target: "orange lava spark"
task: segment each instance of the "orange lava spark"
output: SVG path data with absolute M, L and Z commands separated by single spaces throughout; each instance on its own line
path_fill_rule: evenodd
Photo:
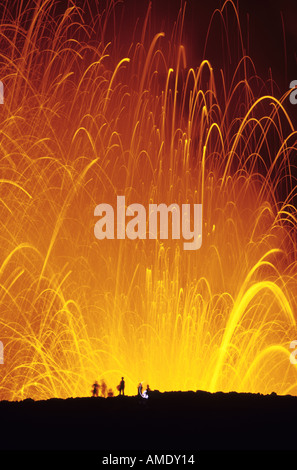
M 149 383 L 152 389 L 226 391 L 297 394 L 297 370 L 289 361 L 289 343 L 296 338 L 296 211 L 292 157 L 296 149 L 296 132 L 284 105 L 290 91 L 278 100 L 256 74 L 247 74 L 247 65 L 254 70 L 252 59 L 243 55 L 229 85 L 223 74 L 216 74 L 206 56 L 196 68 L 187 68 L 187 50 L 180 40 L 184 11 L 182 7 L 170 39 L 161 31 L 152 37 L 148 28 L 149 8 L 141 33 L 141 40 L 133 42 L 123 55 L 118 46 L 119 37 L 107 43 L 106 33 L 110 18 L 118 12 L 115 4 L 85 20 L 86 12 L 70 1 L 61 14 L 55 13 L 52 2 L 32 2 L 12 15 L 8 2 L 3 4 L 5 13 L 1 26 L 1 76 L 5 89 L 4 103 L 1 107 L 0 168 L 1 257 L 0 262 L 0 339 L 4 346 L 4 364 L 0 365 L 0 398 L 12 400 L 30 397 L 36 399 L 89 395 L 93 381 L 103 379 L 114 391 L 121 377 L 125 377 L 127 394 L 136 394 L 138 382 Z M 117 195 L 124 195 L 127 203 L 203 204 L 203 240 L 200 250 L 187 252 L 182 249 L 182 240 L 97 240 L 94 236 L 94 207 L 102 202 L 115 205 Z M 233 3 L 227 2 L 219 13 L 224 18 L 227 3 L 237 13 Z

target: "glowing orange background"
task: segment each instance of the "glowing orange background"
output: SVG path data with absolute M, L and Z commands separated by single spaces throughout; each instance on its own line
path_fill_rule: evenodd
M 183 24 L 187 9 L 182 7 L 171 27 L 171 35 L 161 29 L 154 31 L 151 7 L 146 4 L 133 37 L 124 34 L 124 24 L 116 31 L 121 9 L 110 1 L 104 11 L 87 4 L 82 8 L 74 3 L 55 9 L 51 2 L 45 1 L 10 10 L 7 2 L 1 26 L 1 76 L 5 89 L 5 99 L 1 109 L 0 164 L 1 257 L 0 262 L 1 341 L 4 345 L 4 363 L 1 367 L 0 398 L 12 400 L 29 397 L 36 399 L 90 395 L 91 383 L 103 379 L 114 391 L 121 377 L 125 377 L 127 394 L 135 394 L 140 380 L 159 390 L 191 390 L 296 393 L 296 369 L 289 361 L 289 343 L 296 338 L 296 218 L 293 157 L 296 151 L 296 132 L 286 107 L 289 89 L 280 97 L 274 96 L 272 85 L 257 77 L 252 58 L 245 55 L 237 11 L 230 1 L 214 15 L 226 27 L 224 48 L 234 33 L 228 27 L 227 18 L 235 24 L 239 59 L 231 74 L 228 59 L 224 70 L 214 69 L 206 54 L 199 63 L 188 65 L 187 56 L 190 45 L 183 42 Z M 101 202 L 115 204 L 117 195 L 125 195 L 127 203 L 203 203 L 203 239 L 201 250 L 187 252 L 182 249 L 182 241 L 144 240 L 97 240 L 94 236 L 94 207 Z

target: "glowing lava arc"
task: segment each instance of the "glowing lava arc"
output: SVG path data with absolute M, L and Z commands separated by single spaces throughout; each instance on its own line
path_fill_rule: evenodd
M 52 2 L 29 2 L 15 13 L 7 0 L 1 22 L 1 78 L 5 86 L 5 103 L 1 105 L 0 166 L 0 210 L 1 216 L 0 301 L 1 305 L 0 338 L 4 347 L 4 362 L 1 366 L 0 398 L 12 400 L 29 397 L 36 399 L 88 395 L 95 379 L 114 389 L 121 376 L 125 376 L 127 394 L 136 394 L 139 379 L 147 380 L 154 390 L 192 390 L 296 393 L 296 370 L 289 360 L 289 345 L 296 336 L 296 220 L 294 167 L 292 163 L 296 150 L 296 133 L 283 104 L 289 92 L 279 101 L 254 72 L 252 60 L 243 54 L 229 84 L 223 72 L 218 75 L 206 58 L 194 68 L 186 68 L 186 48 L 181 42 L 183 18 L 187 11 L 182 8 L 169 38 L 160 31 L 153 35 L 148 25 L 153 9 L 149 8 L 140 36 L 123 52 L 120 47 L 121 35 L 107 42 L 110 22 L 121 17 L 120 5 L 111 4 L 109 9 L 89 17 L 90 6 L 85 2 L 84 9 L 69 1 L 61 16 Z M 126 206 L 136 201 L 146 207 L 150 204 L 203 204 L 202 245 L 199 250 L 184 251 L 180 239 L 96 239 L 94 235 L 94 208 L 101 202 L 113 205 L 118 196 L 124 196 Z M 238 18 L 233 2 L 226 2 L 221 11 L 216 12 L 223 20 L 228 5 L 228 14 Z M 247 62 L 254 73 L 247 75 Z

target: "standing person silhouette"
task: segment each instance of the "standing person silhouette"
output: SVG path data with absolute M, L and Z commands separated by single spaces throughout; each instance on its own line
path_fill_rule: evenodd
M 119 395 L 123 394 L 124 395 L 125 384 L 124 377 L 123 378 L 122 376 L 121 381 L 119 385 Z
M 101 394 L 105 399 L 107 392 L 106 394 L 107 390 L 107 386 L 103 378 L 101 381 Z
M 94 384 L 93 383 L 92 396 L 94 397 L 98 397 L 99 390 L 100 386 L 96 380 Z
M 138 386 L 138 395 L 142 397 L 142 393 L 143 389 L 142 382 L 140 382 Z

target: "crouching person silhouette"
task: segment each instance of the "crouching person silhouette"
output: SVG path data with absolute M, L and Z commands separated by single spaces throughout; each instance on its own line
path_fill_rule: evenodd
M 139 402 L 141 403 L 145 403 L 149 396 L 148 395 L 149 390 L 150 390 L 148 385 L 147 388 L 147 389 L 143 391 L 143 386 L 141 381 L 138 386 L 138 394 Z

